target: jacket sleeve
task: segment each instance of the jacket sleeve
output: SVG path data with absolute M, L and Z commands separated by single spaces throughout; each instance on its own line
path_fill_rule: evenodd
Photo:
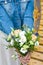
M 34 20 L 33 16 L 34 6 L 34 0 L 31 0 L 28 4 L 27 8 L 25 12 L 24 19 L 24 24 L 27 25 L 31 30 L 34 26 Z
M 9 34 L 11 31 L 11 27 L 14 28 L 13 24 L 9 17 L 1 5 L 0 6 L 0 30 L 1 30 L 7 34 Z

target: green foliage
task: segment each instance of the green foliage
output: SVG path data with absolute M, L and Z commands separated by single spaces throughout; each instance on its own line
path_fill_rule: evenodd
M 13 44 L 12 42 L 12 46 L 10 43 L 7 47 L 8 48 L 16 48 L 21 55 L 25 56 L 29 51 L 33 51 L 34 50 L 34 46 L 36 41 L 40 40 L 39 39 L 39 36 L 37 36 L 37 40 L 36 38 L 35 42 L 33 42 L 35 40 L 32 40 L 32 34 L 34 34 L 35 35 L 33 30 L 35 29 L 31 30 L 26 26 L 24 24 L 23 29 L 25 29 L 20 31 L 25 31 L 24 37 L 26 37 L 26 42 L 24 42 L 24 44 L 22 41 L 23 45 L 22 43 L 22 46 L 20 46 L 21 43 L 19 42 L 20 38 L 19 34 L 16 38 L 15 35 L 13 37 L 10 33 L 11 36 L 8 36 L 7 41 L 10 42 L 11 42 L 12 38 L 14 42 Z M 27 52 L 25 54 L 21 52 L 20 51 L 21 48 L 25 49 L 22 51 L 27 50 Z M 14 32 L 15 30 L 13 28 L 11 32 Z M 17 41 L 14 39 L 19 39 Z
M 15 41 L 14 42 L 13 46 L 19 50 L 21 49 L 19 48 L 21 48 L 19 43 Z

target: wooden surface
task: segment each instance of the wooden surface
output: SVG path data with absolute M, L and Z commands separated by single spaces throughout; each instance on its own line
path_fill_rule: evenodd
M 40 24 L 38 32 L 40 36 L 39 44 L 40 44 L 38 47 L 34 47 L 38 50 L 36 52 L 36 50 L 32 53 L 31 54 L 31 58 L 29 64 L 30 65 L 43 65 L 43 0 L 40 0 L 41 10 L 41 15 Z

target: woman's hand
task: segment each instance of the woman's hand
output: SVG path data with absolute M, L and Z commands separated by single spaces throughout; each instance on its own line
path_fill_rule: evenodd
M 19 53 L 19 58 L 22 64 L 25 65 L 29 63 L 30 57 L 30 53 L 29 53 L 25 56 L 21 56 Z

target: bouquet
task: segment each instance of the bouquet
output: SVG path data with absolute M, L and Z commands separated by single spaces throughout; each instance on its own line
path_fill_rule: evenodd
M 38 38 L 39 40 L 39 36 L 35 34 L 34 35 L 34 30 L 32 29 L 33 30 L 29 30 L 31 29 L 26 26 L 25 27 L 24 25 L 23 30 L 19 29 L 15 30 L 12 28 L 12 30 L 10 34 L 8 35 L 7 40 L 9 42 L 10 42 L 8 46 L 8 48 L 15 48 L 18 54 L 20 60 L 22 64 L 23 65 L 28 64 L 28 63 L 30 59 L 30 52 L 34 50 L 34 46 L 38 46 L 39 45 Z

